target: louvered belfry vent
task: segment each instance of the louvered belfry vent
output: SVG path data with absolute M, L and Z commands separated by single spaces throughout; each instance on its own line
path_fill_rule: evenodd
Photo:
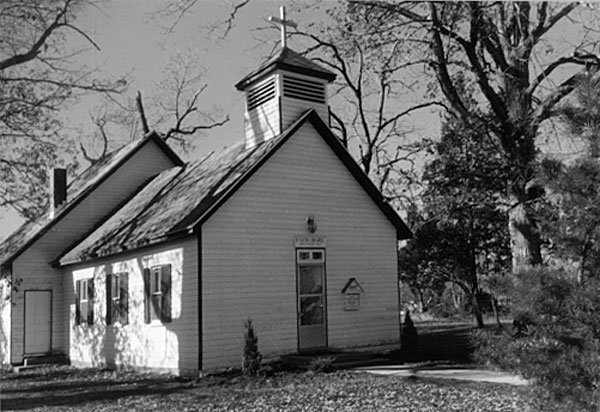
M 318 103 L 325 103 L 326 99 L 325 84 L 301 78 L 285 75 L 283 77 L 283 96 Z
M 244 134 L 246 148 L 250 148 L 279 136 L 292 125 L 304 114 L 313 109 L 326 124 L 330 116 L 327 100 L 327 85 L 335 80 L 335 74 L 325 69 L 303 56 L 284 46 L 278 52 L 241 80 L 235 85 L 236 89 L 245 93 Z
M 251 110 L 274 98 L 275 96 L 275 78 L 270 78 L 265 82 L 261 83 L 255 87 L 249 90 L 247 94 L 247 110 Z

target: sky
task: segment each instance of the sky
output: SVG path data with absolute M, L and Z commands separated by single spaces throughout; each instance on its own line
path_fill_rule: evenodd
M 249 4 L 239 10 L 229 34 L 223 39 L 218 38 L 224 27 L 218 25 L 216 31 L 209 31 L 215 24 L 224 21 L 231 12 L 233 6 L 242 0 L 199 0 L 171 31 L 165 30 L 174 20 L 152 18 L 153 13 L 165 4 L 165 0 L 105 0 L 101 2 L 93 1 L 78 14 L 76 24 L 89 34 L 100 47 L 100 51 L 94 50 L 79 55 L 80 63 L 115 76 L 128 74 L 128 88 L 124 97 L 133 98 L 138 90 L 144 95 L 145 104 L 157 103 L 156 85 L 164 76 L 163 71 L 171 65 L 174 54 L 186 52 L 197 57 L 199 70 L 203 70 L 207 88 L 203 94 L 201 109 L 230 116 L 230 121 L 222 127 L 211 130 L 198 140 L 196 150 L 183 157 L 187 160 L 238 141 L 243 137 L 243 122 L 244 102 L 243 95 L 234 88 L 234 84 L 261 64 L 278 45 L 281 33 L 267 21 L 268 15 L 278 15 L 280 4 L 288 8 L 288 17 L 294 20 L 301 30 L 314 23 L 325 23 L 325 12 L 314 7 L 300 7 L 298 1 L 283 1 L 251 0 Z M 75 130 L 83 136 L 91 134 L 93 128 L 89 114 L 102 103 L 97 98 L 87 97 L 66 108 L 64 115 L 65 127 Z M 416 118 L 416 132 L 434 137 L 439 134 L 439 115 L 423 112 Z M 11 210 L 0 210 L 0 240 L 8 235 L 22 223 L 21 219 Z M 289 47 L 298 50 L 304 49 L 295 37 L 288 41 Z M 317 4 L 319 0 L 302 0 L 307 4 Z M 333 0 L 324 0 L 325 7 L 334 4 Z M 564 37 L 566 33 L 556 30 L 559 36 Z
M 230 1 L 201 0 L 181 19 L 171 33 L 164 29 L 172 23 L 173 19 L 152 19 L 152 12 L 158 10 L 165 1 L 149 0 L 109 0 L 97 9 L 91 8 L 81 17 L 80 24 L 90 32 L 103 50 L 87 54 L 87 64 L 101 66 L 103 70 L 113 74 L 131 73 L 127 95 L 133 96 L 139 89 L 147 102 L 163 75 L 163 71 L 171 62 L 175 54 L 186 52 L 198 57 L 199 71 L 206 70 L 204 77 L 207 84 L 201 108 L 211 111 L 215 108 L 230 116 L 231 120 L 228 124 L 205 135 L 198 144 L 200 152 L 221 147 L 235 141 L 242 130 L 244 105 L 241 93 L 234 89 L 234 84 L 260 64 L 277 44 L 279 37 L 277 30 L 257 31 L 258 28 L 268 26 L 267 16 L 278 13 L 279 2 L 254 0 L 239 10 L 230 32 L 223 40 L 219 39 L 223 26 L 210 33 L 210 27 L 224 20 L 232 10 Z M 81 115 L 77 109 L 74 115 Z
M 223 24 L 211 33 L 211 28 L 227 19 L 236 1 L 199 0 L 171 31 L 167 30 L 174 19 L 152 18 L 153 13 L 166 3 L 162 0 L 105 0 L 101 2 L 92 2 L 77 15 L 77 25 L 92 37 L 101 49 L 85 51 L 78 58 L 80 63 L 114 76 L 127 75 L 128 87 L 125 97 L 133 97 L 138 90 L 143 94 L 145 105 L 152 105 L 157 83 L 164 77 L 163 71 L 172 61 L 173 56 L 178 53 L 188 53 L 197 57 L 207 85 L 200 107 L 209 112 L 219 112 L 230 116 L 230 121 L 221 127 L 211 130 L 198 140 L 196 150 L 184 157 L 188 158 L 234 143 L 243 137 L 244 95 L 235 89 L 234 85 L 267 58 L 279 42 L 281 32 L 267 21 L 268 15 L 279 15 L 279 5 L 287 5 L 289 18 L 302 19 L 297 21 L 300 27 L 314 20 L 322 19 L 322 15 L 314 10 L 293 13 L 299 2 L 279 1 L 253 0 L 246 6 L 240 9 L 227 36 L 221 40 L 219 35 L 223 32 Z M 89 114 L 102 104 L 98 97 L 87 97 L 68 107 L 63 114 L 65 127 L 83 135 L 91 133 L 93 129 Z M 0 240 L 22 225 L 22 219 L 12 210 L 0 210 Z M 73 41 L 72 48 L 76 49 L 90 45 Z M 294 40 L 289 40 L 288 45 L 294 49 Z

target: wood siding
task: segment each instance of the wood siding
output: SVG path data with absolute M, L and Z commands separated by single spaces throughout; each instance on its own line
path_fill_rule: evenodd
M 51 267 L 50 263 L 67 248 L 79 240 L 146 181 L 161 171 L 173 166 L 172 160 L 153 143 L 148 143 L 143 147 L 81 202 L 13 262 L 13 271 L 14 281 L 21 282 L 18 292 L 11 295 L 13 305 L 11 343 L 11 363 L 21 363 L 23 359 L 24 323 L 23 305 L 24 301 L 23 290 L 53 290 L 53 299 L 52 350 L 67 354 L 69 340 L 68 331 L 68 308 L 72 300 L 72 290 L 65 287 L 62 270 Z
M 245 318 L 251 318 L 257 331 L 259 349 L 266 357 L 297 351 L 296 267 L 294 237 L 307 234 L 306 223 L 308 216 L 313 215 L 318 226 L 316 234 L 327 238 L 326 278 L 328 341 L 329 347 L 346 348 L 381 343 L 397 342 L 399 338 L 396 248 L 396 232 L 394 228 L 310 124 L 306 124 L 270 159 L 204 224 L 202 230 L 203 369 L 239 366 L 243 347 L 243 326 Z M 345 311 L 341 291 L 350 277 L 356 278 L 364 290 L 359 311 Z
M 198 332 L 198 278 L 197 237 L 191 237 L 184 240 L 165 244 L 134 253 L 96 261 L 93 266 L 79 266 L 71 268 L 67 275 L 69 288 L 73 296 L 76 280 L 93 278 L 95 289 L 94 306 L 94 325 L 75 325 L 75 302 L 72 298 L 69 305 L 70 343 L 70 359 L 73 365 L 82 366 L 152 369 L 188 374 L 197 372 L 199 359 Z M 143 269 L 166 264 L 171 265 L 171 322 L 162 323 L 156 320 L 147 325 L 144 321 L 144 290 Z M 106 318 L 106 275 L 110 274 L 128 272 L 129 285 L 128 312 L 128 325 L 122 325 L 118 323 L 107 325 Z

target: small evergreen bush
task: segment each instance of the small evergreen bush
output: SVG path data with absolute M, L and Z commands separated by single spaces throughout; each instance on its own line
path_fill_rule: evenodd
M 413 357 L 416 353 L 418 345 L 418 335 L 417 330 L 411 318 L 409 309 L 408 311 L 407 309 L 401 329 L 401 350 L 402 354 L 408 357 Z
M 333 365 L 337 357 L 330 356 L 332 357 L 318 357 L 313 359 L 308 366 L 308 370 L 312 371 L 316 373 L 325 373 L 332 372 L 334 369 Z
M 251 318 L 247 319 L 244 324 L 244 347 L 242 365 L 242 372 L 248 376 L 254 376 L 259 375 L 261 368 L 261 364 L 262 356 L 258 350 L 258 339 L 254 330 Z

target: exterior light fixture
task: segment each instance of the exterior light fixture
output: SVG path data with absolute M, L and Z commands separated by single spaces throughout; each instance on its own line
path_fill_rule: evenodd
M 310 215 L 307 220 L 307 228 L 310 233 L 315 233 L 317 229 L 317 225 L 316 223 L 313 215 Z

